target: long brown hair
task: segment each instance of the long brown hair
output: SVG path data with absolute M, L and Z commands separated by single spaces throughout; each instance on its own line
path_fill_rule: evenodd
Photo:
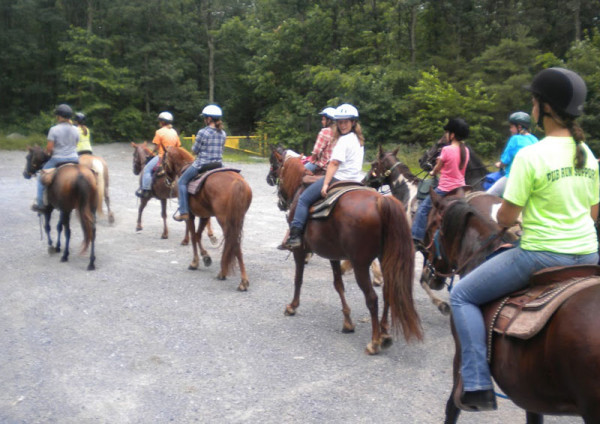
M 362 129 L 359 123 L 358 122 L 353 120 L 353 123 L 352 128 L 350 132 L 354 132 L 356 135 L 358 139 L 361 146 L 364 146 L 364 137 L 362 133 Z M 342 134 L 339 132 L 338 127 L 336 124 L 333 129 L 332 138 L 334 144 L 335 144 Z
M 220 118 L 208 117 L 206 117 L 210 119 L 213 124 L 214 122 L 215 127 L 219 132 L 223 131 L 223 122 Z

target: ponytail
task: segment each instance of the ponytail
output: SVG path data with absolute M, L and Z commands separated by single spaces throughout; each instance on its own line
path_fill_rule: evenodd
M 467 160 L 466 147 L 464 143 L 462 142 L 460 142 L 460 162 L 459 169 L 462 170 L 467 164 Z
M 587 153 L 584 147 L 584 142 L 585 138 L 583 130 L 581 128 L 574 118 L 570 117 L 565 119 L 565 123 L 566 127 L 569 131 L 574 139 L 576 145 L 575 160 L 575 165 L 576 169 L 582 169 L 585 165 L 587 157 Z

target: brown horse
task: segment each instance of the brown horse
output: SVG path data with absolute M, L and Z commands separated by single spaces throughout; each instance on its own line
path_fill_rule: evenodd
M 102 206 L 103 200 L 106 205 L 108 217 L 108 221 L 110 224 L 114 223 L 114 216 L 110 208 L 109 185 L 109 176 L 107 163 L 103 158 L 87 154 L 79 155 L 79 163 L 92 169 L 96 174 L 98 198 L 98 202 L 97 215 L 103 216 L 103 211 Z
M 600 285 L 594 285 L 575 294 L 559 307 L 543 330 L 526 341 L 493 333 L 490 368 L 493 376 L 499 386 L 514 403 L 526 410 L 528 423 L 542 423 L 542 414 L 581 415 L 586 423 L 600 423 L 600 340 L 596 325 L 600 316 Z M 432 199 L 440 225 L 438 240 L 440 254 L 434 270 L 444 273 L 454 271 L 461 275 L 465 275 L 485 260 L 486 256 L 501 244 L 500 228 L 489 214 L 490 204 L 486 202 L 485 196 L 480 196 L 480 203 L 466 202 L 452 198 L 441 198 L 434 193 Z M 459 412 L 451 395 L 446 406 L 446 423 L 457 423 Z M 454 392 L 458 383 L 458 373 L 460 365 L 460 347 L 453 327 L 456 350 L 454 361 Z M 489 308 L 491 304 L 482 308 Z
M 71 232 L 70 225 L 71 210 L 76 209 L 79 215 L 84 237 L 81 253 L 85 253 L 91 244 L 90 260 L 87 269 L 95 270 L 95 237 L 96 233 L 95 220 L 95 213 L 98 201 L 95 175 L 87 166 L 75 164 L 68 164 L 57 168 L 51 182 L 46 188 L 47 197 L 49 206 L 44 214 L 45 222 L 45 230 L 47 237 L 49 253 L 61 252 L 61 234 L 64 226 L 65 232 L 65 245 L 61 261 L 64 262 L 68 261 Z M 49 157 L 39 146 L 29 148 L 26 158 L 26 165 L 23 175 L 28 179 L 40 171 Z M 57 242 L 54 248 L 51 236 L 50 220 L 53 209 L 60 209 L 59 221 L 57 225 Z
M 309 219 L 305 230 L 303 247 L 293 251 L 296 268 L 294 298 L 285 308 L 286 315 L 294 315 L 298 307 L 304 269 L 306 252 L 310 251 L 330 260 L 334 278 L 334 286 L 340 297 L 344 317 L 343 332 L 354 332 L 354 325 L 350 316 L 350 308 L 346 302 L 340 264 L 341 259 L 348 259 L 352 264 L 357 282 L 364 294 L 371 317 L 372 337 L 366 348 L 367 354 L 377 354 L 382 346 L 389 346 L 392 341 L 389 331 L 388 315 L 390 310 L 394 328 L 402 331 L 407 341 L 422 338 L 420 320 L 414 306 L 412 291 L 414 268 L 414 251 L 407 218 L 401 203 L 392 197 L 379 195 L 376 191 L 358 190 L 342 194 L 329 217 L 322 219 Z M 277 173 L 280 207 L 299 195 L 304 168 L 299 158 L 289 158 L 281 166 L 272 164 L 268 179 Z M 378 257 L 383 268 L 384 284 L 383 290 L 384 304 L 381 322 L 378 315 L 378 300 L 369 275 L 369 266 Z
M 201 243 L 201 235 L 211 216 L 215 216 L 223 231 L 223 251 L 221 261 L 221 269 L 217 277 L 223 281 L 233 269 L 234 262 L 237 257 L 241 275 L 241 281 L 238 287 L 239 291 L 247 291 L 249 284 L 241 249 L 241 242 L 244 219 L 252 200 L 252 192 L 249 185 L 238 172 L 224 170 L 215 172 L 208 176 L 199 192 L 194 195 L 189 195 L 189 201 L 190 217 L 187 222 L 188 231 L 192 232 L 193 236 L 192 246 L 193 250 L 193 260 L 188 269 L 197 269 L 199 264 L 198 247 L 201 253 L 205 266 L 209 266 L 213 262 Z M 166 176 L 169 180 L 173 181 L 180 176 L 186 166 L 193 162 L 194 157 L 183 148 L 175 147 L 169 147 L 163 158 L 163 162 Z M 196 216 L 200 218 L 200 223 L 197 232 L 194 232 L 194 221 Z

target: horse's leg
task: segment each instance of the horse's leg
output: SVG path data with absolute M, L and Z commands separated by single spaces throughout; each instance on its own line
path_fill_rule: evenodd
M 161 239 L 168 239 L 167 215 L 166 211 L 167 207 L 167 200 L 165 199 L 161 199 L 161 216 L 163 220 L 163 232 L 161 236 Z
M 87 270 L 95 270 L 95 258 L 96 260 L 95 253 L 95 241 L 96 233 L 95 218 L 96 218 L 94 215 L 94 221 L 91 240 L 91 245 L 90 260 L 88 265 Z
M 212 260 L 210 256 L 207 251 L 203 248 L 202 243 L 202 237 L 201 237 L 205 227 L 206 227 L 210 220 L 210 218 L 199 218 L 200 221 L 197 232 L 197 237 L 198 247 L 200 251 L 200 255 L 202 258 L 203 262 L 206 267 L 210 266 L 212 264 Z M 224 280 L 225 278 L 223 275 L 223 278 L 219 278 Z
M 68 262 L 70 239 L 71 235 L 70 222 L 71 211 L 61 211 L 60 216 L 60 221 L 62 226 L 64 226 L 65 236 L 65 248 L 63 254 L 61 258 L 61 262 Z
M 376 286 L 381 286 L 383 283 L 383 277 L 379 261 L 378 258 L 371 263 L 371 267 L 370 267 L 373 274 L 373 285 Z
M 214 232 L 213 231 L 211 222 L 209 217 L 207 224 L 207 234 L 212 244 L 215 245 L 218 243 L 218 240 L 216 236 L 214 236 Z
M 355 277 L 359 285 L 365 296 L 366 304 L 371 316 L 372 330 L 372 340 L 367 346 L 365 352 L 370 355 L 373 355 L 379 353 L 381 346 L 381 336 L 378 312 L 378 298 L 371 282 L 368 265 L 362 265 L 355 263 L 353 263 Z
M 526 424 L 543 424 L 543 416 L 537 413 L 526 411 Z M 599 422 L 597 418 L 593 421 L 589 421 L 595 423 Z
M 346 301 L 345 294 L 345 289 L 344 284 L 342 278 L 342 269 L 339 260 L 331 260 L 330 263 L 332 268 L 334 280 L 334 287 L 338 294 L 340 298 L 342 305 L 342 310 L 344 317 L 344 322 L 342 330 L 343 333 L 349 333 L 354 332 L 355 326 L 352 321 L 351 316 L 351 309 L 348 305 Z
M 300 302 L 300 295 L 303 278 L 304 264 L 305 266 L 304 260 L 306 253 L 302 247 L 298 249 L 294 249 L 293 253 L 295 264 L 294 292 L 294 296 L 292 302 L 286 306 L 284 313 L 290 316 L 295 315 L 296 311 L 299 306 Z
M 458 342 L 458 336 L 451 319 L 451 330 L 455 344 L 455 354 L 453 360 L 453 386 L 448 400 L 446 404 L 445 413 L 445 419 L 444 424 L 456 424 L 460 414 L 460 409 L 457 407 L 454 399 L 455 395 L 460 396 L 459 389 L 459 377 L 461 362 L 460 346 Z
M 138 211 L 138 217 L 137 222 L 136 231 L 140 231 L 143 229 L 142 222 L 142 215 L 143 211 L 147 204 L 149 200 L 149 198 L 142 198 L 140 202 L 140 205 Z
M 49 254 L 55 253 L 51 236 L 51 227 L 50 222 L 51 212 L 48 212 L 44 213 L 44 229 L 46 233 L 47 237 L 48 251 Z
M 61 251 L 61 237 L 63 229 L 62 211 L 60 211 L 59 214 L 59 218 L 56 229 L 57 229 L 57 242 L 54 251 L 57 252 L 57 253 Z
M 420 279 L 420 283 L 422 287 L 425 291 L 429 297 L 431 301 L 438 309 L 443 315 L 448 316 L 450 313 L 450 308 L 447 302 L 444 301 L 435 294 L 429 285 L 426 275 L 429 275 L 429 272 L 424 265 L 424 267 Z
M 195 230 L 195 219 L 194 215 L 190 214 L 188 219 L 186 222 L 186 231 L 190 234 L 193 253 L 193 257 L 192 261 L 188 267 L 189 270 L 197 270 L 199 264 L 198 247 L 198 235 Z
M 108 176 L 106 177 L 104 199 L 107 210 L 109 224 L 113 224 L 115 222 L 114 215 L 110 208 L 110 199 L 108 189 Z
M 388 293 L 385 289 L 382 290 L 383 302 L 383 308 L 382 317 L 380 322 L 381 340 L 381 344 L 383 348 L 389 347 L 393 344 L 393 340 L 390 334 L 389 311 L 389 302 Z M 371 264 L 371 269 L 375 272 L 375 263 L 378 272 L 381 279 L 381 285 L 383 282 L 383 277 L 381 271 L 380 265 L 380 260 L 376 258 Z
M 238 285 L 238 290 L 241 291 L 247 291 L 249 286 L 249 282 L 245 266 L 243 259 L 241 248 L 241 244 L 238 244 L 238 245 L 236 249 L 236 257 L 237 257 L 240 269 L 241 277 L 241 281 L 239 287 Z

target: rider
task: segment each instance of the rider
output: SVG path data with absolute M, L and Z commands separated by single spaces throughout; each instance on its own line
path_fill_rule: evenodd
M 503 152 L 499 161 L 495 163 L 496 168 L 505 168 L 505 175 L 496 181 L 487 191 L 487 193 L 502 197 L 510 171 L 511 165 L 518 151 L 522 148 L 531 144 L 538 142 L 537 137 L 529 132 L 531 121 L 530 115 L 524 112 L 519 111 L 509 115 L 510 131 L 511 135 Z
M 328 163 L 330 159 L 333 147 L 332 138 L 332 134 L 335 123 L 334 116 L 335 112 L 335 108 L 327 107 L 320 112 L 322 128 L 319 133 L 312 152 L 310 162 L 305 163 L 305 168 L 309 170 L 313 173 L 316 173 L 317 171 L 326 169 Z
M 205 127 L 198 131 L 195 142 L 191 150 L 197 154 L 197 158 L 183 173 L 179 178 L 178 183 L 179 211 L 179 215 L 174 216 L 175 221 L 184 221 L 188 219 L 189 215 L 189 208 L 187 186 L 190 181 L 199 174 L 213 169 L 222 167 L 222 158 L 223 150 L 226 139 L 226 133 L 223 129 L 222 115 L 222 111 L 220 107 L 216 105 L 207 105 L 202 111 L 200 116 L 204 118 Z
M 575 72 L 562 68 L 549 68 L 537 73 L 528 89 L 533 95 L 532 117 L 546 134 L 544 139 L 519 151 L 513 163 L 501 206 L 497 215 L 498 222 L 503 228 L 512 226 L 521 212 L 523 230 L 520 246 L 501 253 L 484 263 L 460 280 L 450 294 L 454 324 L 460 341 L 462 362 L 461 373 L 464 389 L 460 396 L 461 408 L 469 410 L 485 410 L 496 409 L 495 395 L 486 356 L 486 330 L 479 306 L 527 286 L 530 274 L 547 267 L 583 264 L 596 264 L 598 260 L 598 244 L 594 223 L 597 217 L 599 198 L 598 163 L 588 146 L 583 142 L 584 134 L 575 120 L 582 112 L 587 90 L 583 79 Z
M 79 131 L 70 123 L 70 119 L 73 113 L 71 107 L 66 104 L 59 104 L 54 111 L 55 116 L 58 123 L 50 128 L 47 139 L 46 153 L 52 157 L 43 165 L 42 169 L 47 169 L 54 168 L 63 163 L 72 162 L 78 163 L 78 157 L 76 147 L 79 140 Z M 41 175 L 38 179 L 36 203 L 32 204 L 32 210 L 39 213 L 44 213 L 46 210 L 43 200 L 44 186 L 41 181 Z
M 75 127 L 79 130 L 79 141 L 77 145 L 77 151 L 78 155 L 88 154 L 92 155 L 91 138 L 91 134 L 89 128 L 85 124 L 86 117 L 84 113 L 78 111 L 74 116 Z
M 341 180 L 349 180 L 358 182 L 362 180 L 362 168 L 364 153 L 364 139 L 360 125 L 357 121 L 359 116 L 358 111 L 355 107 L 349 104 L 342 104 L 336 108 L 334 116 L 336 124 L 333 134 L 333 140 L 334 146 L 325 176 L 320 178 L 303 191 L 299 198 L 291 224 L 290 236 L 284 246 L 289 249 L 299 248 L 302 244 L 302 235 L 308 216 L 310 206 L 320 198 L 326 196 L 330 183 Z
M 437 194 L 444 196 L 452 190 L 465 185 L 465 174 L 469 158 L 469 151 L 464 144 L 463 140 L 467 138 L 469 134 L 469 126 L 462 118 L 451 118 L 444 127 L 448 141 L 450 141 L 449 145 L 442 148 L 440 155 L 433 170 L 429 174 L 433 176 L 440 174 L 438 186 L 434 189 Z M 423 250 L 423 240 L 425 236 L 429 212 L 432 208 L 431 196 L 428 195 L 421 203 L 416 213 L 414 222 L 412 226 L 412 235 L 414 243 L 418 250 Z
M 144 167 L 141 185 L 141 188 L 136 191 L 136 196 L 143 198 L 148 198 L 152 196 L 151 188 L 152 184 L 152 172 L 153 170 L 162 158 L 167 148 L 171 146 L 182 146 L 176 130 L 172 127 L 173 116 L 170 112 L 164 111 L 159 114 L 158 117 L 159 124 L 161 128 L 155 132 L 155 136 L 152 142 L 155 146 L 154 151 L 158 153 Z

